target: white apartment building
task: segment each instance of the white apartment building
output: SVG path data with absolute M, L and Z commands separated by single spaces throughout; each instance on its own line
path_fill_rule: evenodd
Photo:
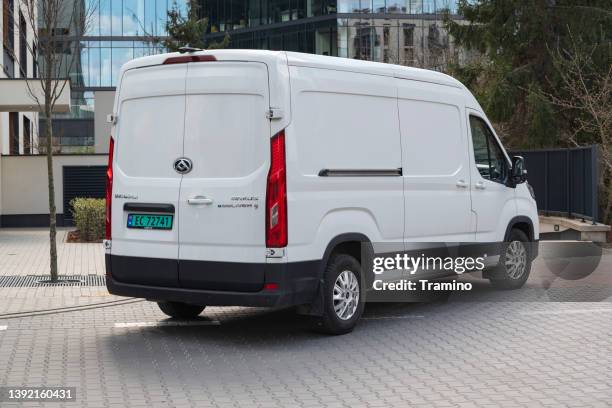
M 38 77 L 35 37 L 31 21 L 36 20 L 29 17 L 28 12 L 20 0 L 0 0 L 0 7 L 2 18 L 0 22 L 2 57 L 0 64 L 0 151 L 1 155 L 25 155 L 37 153 L 38 115 L 36 106 L 20 111 L 21 105 L 28 92 L 28 88 L 24 80 L 12 82 L 13 80 Z M 25 91 L 26 95 L 18 95 Z

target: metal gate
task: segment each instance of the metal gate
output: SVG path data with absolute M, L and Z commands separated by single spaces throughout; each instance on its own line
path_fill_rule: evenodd
M 528 173 L 527 177 L 530 185 L 534 188 L 539 211 L 545 214 L 584 218 L 596 221 L 598 217 L 598 200 L 597 191 L 598 175 L 597 158 L 598 154 L 597 145 L 583 147 L 563 149 L 549 149 L 518 151 L 514 151 L 510 154 L 524 156 Z
M 74 198 L 80 197 L 93 198 L 105 198 L 106 166 L 63 166 L 63 212 L 65 224 L 72 224 L 73 220 L 72 209 L 69 202 Z

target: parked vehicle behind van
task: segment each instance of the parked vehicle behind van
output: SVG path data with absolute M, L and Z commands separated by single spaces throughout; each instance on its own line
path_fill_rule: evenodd
M 502 272 L 488 276 L 495 287 L 518 288 L 527 280 L 534 251 L 528 243 L 539 239 L 537 208 L 526 182 L 521 158 L 509 158 L 477 100 L 459 81 L 440 73 L 401 66 L 297 53 L 247 50 L 217 50 L 149 56 L 128 62 L 120 71 L 114 109 L 107 182 L 106 268 L 109 292 L 157 301 L 162 311 L 173 317 L 194 317 L 210 304 L 279 307 L 299 305 L 326 331 L 337 334 L 352 330 L 363 311 L 362 273 L 361 244 L 377 242 L 511 242 L 499 259 Z M 511 270 L 509 258 L 526 260 Z

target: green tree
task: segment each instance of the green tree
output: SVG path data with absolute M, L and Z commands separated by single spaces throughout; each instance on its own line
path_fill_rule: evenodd
M 187 17 L 182 14 L 176 3 L 173 6 L 168 12 L 168 20 L 166 24 L 166 29 L 169 37 L 161 42 L 169 51 L 176 52 L 179 48 L 187 46 L 195 48 L 207 49 L 216 49 L 227 48 L 231 39 L 227 33 L 222 41 L 210 43 L 207 48 L 204 37 L 206 33 L 209 19 L 200 17 L 200 7 L 197 0 L 190 0 L 188 4 Z
M 612 9 L 609 0 L 491 0 L 459 0 L 459 13 L 465 17 L 464 21 L 454 21 L 446 14 L 444 21 L 457 46 L 467 50 L 477 51 L 481 58 L 474 58 L 463 65 L 453 64 L 450 68 L 451 73 L 460 79 L 472 90 L 487 113 L 500 129 L 507 143 L 512 146 L 529 147 L 557 146 L 570 144 L 567 136 L 571 134 L 570 128 L 575 119 L 575 112 L 564 111 L 542 95 L 563 93 L 562 79 L 551 57 L 551 49 L 565 49 L 572 42 L 571 33 L 580 33 L 580 41 L 594 47 L 593 64 L 602 72 L 607 72 L 610 62 L 612 23 Z M 598 140 L 595 134 L 584 132 L 579 138 L 582 143 L 592 143 Z

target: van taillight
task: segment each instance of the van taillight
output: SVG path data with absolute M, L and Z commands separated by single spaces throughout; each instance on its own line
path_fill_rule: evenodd
M 106 174 L 106 208 L 105 231 L 105 238 L 110 241 L 111 238 L 111 215 L 112 195 L 113 173 L 113 161 L 114 141 L 111 136 L 109 144 L 109 149 L 108 164 Z
M 284 129 L 271 138 L 271 161 L 270 168 L 267 179 L 266 198 L 266 247 L 278 248 L 287 246 L 287 199 L 286 176 L 285 139 Z

